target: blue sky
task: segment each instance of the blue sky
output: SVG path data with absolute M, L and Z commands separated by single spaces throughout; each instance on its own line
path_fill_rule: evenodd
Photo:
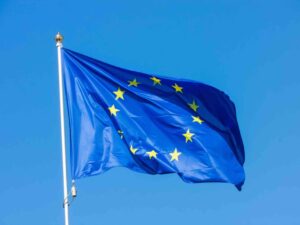
M 63 224 L 61 159 L 57 67 L 57 58 L 54 37 L 58 30 L 65 36 L 64 46 L 115 65 L 138 71 L 197 80 L 215 86 L 230 95 L 236 105 L 240 127 L 246 150 L 246 181 L 243 191 L 239 192 L 230 184 L 186 184 L 175 175 L 154 176 L 135 173 L 126 169 L 116 168 L 102 175 L 79 180 L 77 184 L 79 195 L 70 208 L 70 221 L 72 225 L 101 224 L 117 224 L 146 225 L 151 224 L 262 225 L 300 225 L 299 203 L 300 199 L 300 66 L 300 1 L 227 1 L 131 0 L 89 1 L 85 4 L 80 1 L 53 1 L 22 0 L 9 1 L 1 0 L 0 5 L 0 58 L 1 62 L 0 91 L 0 114 L 1 118 L 0 135 L 0 202 L 0 225 L 34 224 L 53 225 Z

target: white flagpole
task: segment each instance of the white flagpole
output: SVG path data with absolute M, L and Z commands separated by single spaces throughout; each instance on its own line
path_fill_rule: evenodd
M 66 155 L 66 149 L 65 138 L 64 109 L 63 87 L 62 74 L 61 50 L 62 46 L 63 36 L 59 33 L 57 33 L 56 37 L 55 37 L 57 49 L 58 57 L 58 66 L 59 86 L 59 90 L 60 110 L 60 117 L 61 135 L 62 155 L 62 163 L 63 181 L 63 185 L 64 201 L 63 203 L 65 215 L 65 225 L 69 225 L 69 208 L 67 182 L 67 176 Z

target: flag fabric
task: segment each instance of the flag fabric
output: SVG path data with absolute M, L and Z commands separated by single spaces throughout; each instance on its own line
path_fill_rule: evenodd
M 125 167 L 135 171 L 150 174 L 159 174 L 176 173 L 186 182 L 194 183 L 207 182 L 226 182 L 234 184 L 240 190 L 245 178 L 243 166 L 244 160 L 244 148 L 237 121 L 235 106 L 226 94 L 216 88 L 194 81 L 164 77 L 157 74 L 146 74 L 116 67 L 62 47 L 62 57 L 64 80 L 64 87 L 67 105 L 70 133 L 70 144 L 71 174 L 74 179 L 100 174 L 114 167 Z

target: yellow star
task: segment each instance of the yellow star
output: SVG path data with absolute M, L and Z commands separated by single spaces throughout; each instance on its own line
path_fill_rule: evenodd
M 193 102 L 188 104 L 190 107 L 191 108 L 196 112 L 199 106 L 196 104 L 195 100 L 193 100 Z
M 117 131 L 121 138 L 122 140 L 124 136 L 123 134 L 124 134 L 122 130 L 119 130 Z
M 137 148 L 133 148 L 132 144 L 130 147 L 130 152 L 131 150 L 132 154 L 135 154 L 137 150 Z
M 155 84 L 161 85 L 161 80 L 155 77 L 153 77 L 149 78 L 153 81 L 153 85 L 157 85 Z
M 196 116 L 192 116 L 193 120 L 192 122 L 196 122 L 200 124 L 202 124 L 204 122 L 200 117 Z
M 193 142 L 192 141 L 192 136 L 194 136 L 194 133 L 190 133 L 190 132 L 189 128 L 186 133 L 183 134 L 184 138 L 185 136 L 186 142 L 187 143 L 189 141 Z
M 145 153 L 148 154 L 149 158 L 152 159 L 152 157 L 156 158 L 157 156 L 157 152 L 153 150 Z
M 121 111 L 117 109 L 116 109 L 114 105 L 114 103 L 112 106 L 108 108 L 111 114 L 112 115 L 117 116 L 117 112 Z
M 126 91 L 122 91 L 119 87 L 118 90 L 114 92 L 113 92 L 116 96 L 116 98 L 114 99 L 118 100 L 120 98 L 124 100 L 124 96 L 123 96 L 125 92 Z
M 136 81 L 138 80 L 135 79 L 131 81 L 128 81 L 129 83 L 128 87 L 129 86 L 133 86 L 137 87 L 140 83 Z
M 183 87 L 178 86 L 176 83 L 172 86 L 174 88 L 176 92 L 184 93 L 183 92 Z
M 181 156 L 181 152 L 178 152 L 176 148 L 175 149 L 172 153 L 169 153 L 171 157 L 171 161 L 175 161 L 174 160 L 178 161 L 179 159 L 180 154 Z

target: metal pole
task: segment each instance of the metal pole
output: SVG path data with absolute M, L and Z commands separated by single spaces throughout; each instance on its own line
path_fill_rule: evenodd
M 63 203 L 65 215 L 65 225 L 69 225 L 69 208 L 67 182 L 67 176 L 66 155 L 66 149 L 65 138 L 64 109 L 63 87 L 62 74 L 61 50 L 62 46 L 63 36 L 59 33 L 57 33 L 56 37 L 55 37 L 57 49 L 58 59 L 58 66 L 59 86 L 59 90 L 60 110 L 60 117 L 61 135 L 62 155 L 62 162 L 63 182 L 64 201 Z

